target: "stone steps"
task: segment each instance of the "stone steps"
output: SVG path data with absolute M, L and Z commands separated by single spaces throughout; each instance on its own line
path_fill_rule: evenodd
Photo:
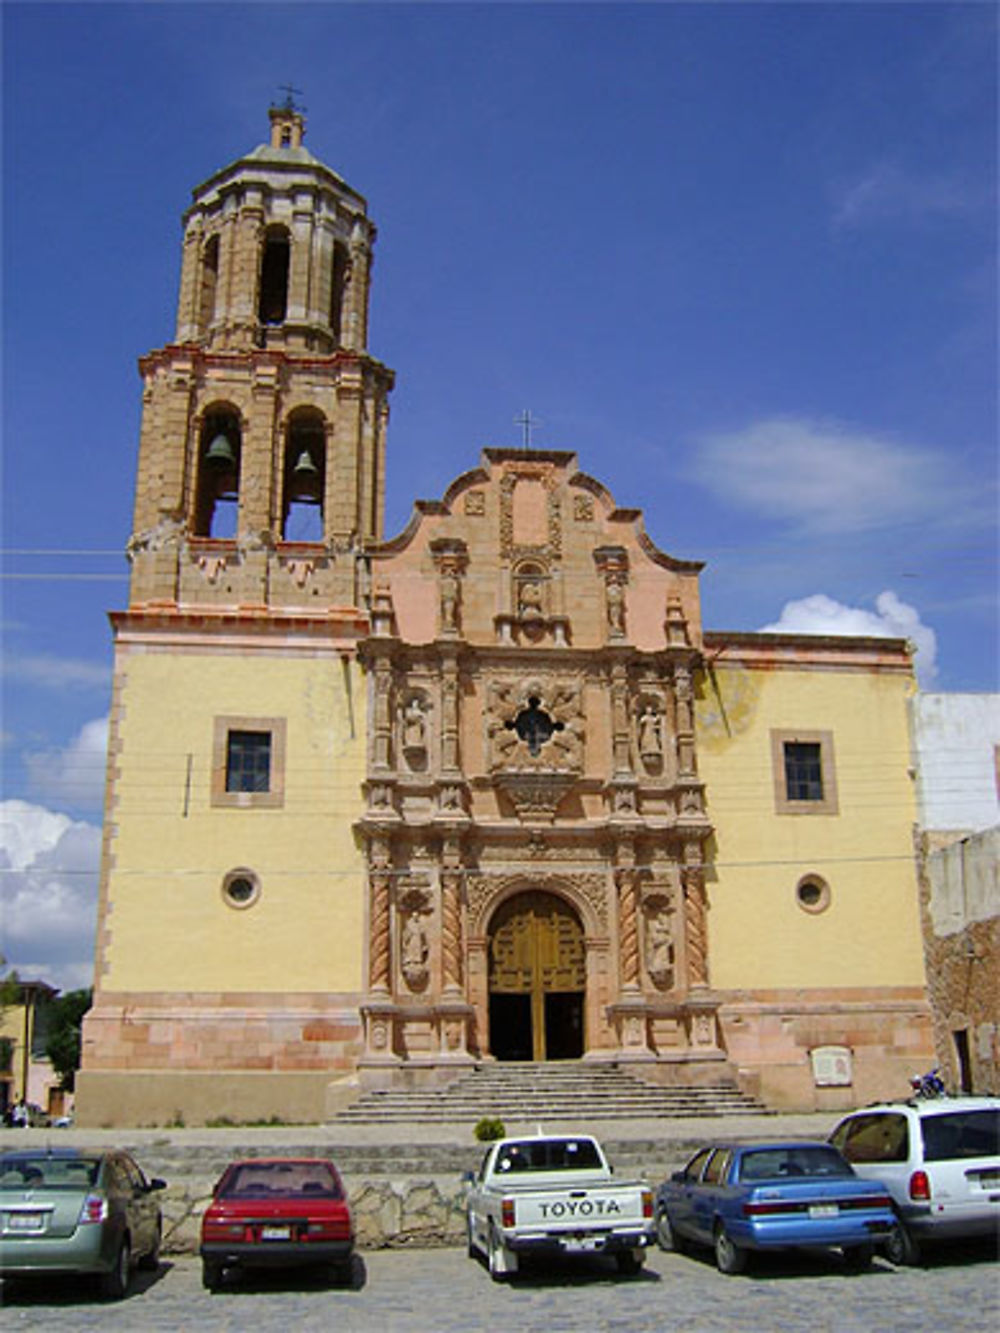
M 582 1126 L 594 1120 L 621 1120 L 766 1114 L 766 1109 L 732 1085 L 667 1086 L 648 1084 L 617 1067 L 565 1062 L 559 1064 L 479 1066 L 442 1088 L 372 1090 L 333 1117 L 330 1123 L 440 1123 L 474 1121 L 486 1114 L 510 1121 L 576 1119 Z

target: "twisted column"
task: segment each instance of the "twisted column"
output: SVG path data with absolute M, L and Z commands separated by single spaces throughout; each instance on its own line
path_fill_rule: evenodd
M 369 966 L 370 987 L 372 991 L 388 993 L 390 988 L 390 896 L 391 874 L 388 867 L 374 866 L 369 869 L 369 880 L 371 899 Z
M 461 904 L 460 900 L 461 872 L 456 870 L 445 870 L 441 874 L 442 894 L 442 957 L 444 990 L 461 992 L 463 980 L 461 926 Z
M 616 878 L 620 901 L 619 912 L 620 967 L 623 987 L 638 988 L 639 972 L 636 873 L 632 868 L 616 872 Z
M 682 873 L 689 987 L 708 987 L 707 928 L 703 870 L 699 864 L 684 867 Z

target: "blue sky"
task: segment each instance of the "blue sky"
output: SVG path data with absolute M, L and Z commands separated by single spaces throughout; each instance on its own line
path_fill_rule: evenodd
M 267 138 L 267 106 L 289 80 L 304 93 L 308 146 L 366 196 L 378 227 L 370 349 L 398 372 L 389 437 L 387 534 L 405 525 L 414 497 L 435 497 L 488 446 L 520 442 L 515 415 L 530 407 L 538 446 L 572 449 L 623 505 L 642 506 L 652 539 L 673 556 L 704 559 L 703 610 L 708 628 L 910 633 L 926 689 L 996 690 L 996 119 L 996 10 L 991 4 L 16 4 L 3 5 L 4 559 L 4 950 L 11 964 L 65 986 L 88 981 L 110 661 L 107 609 L 123 607 L 140 403 L 136 357 L 173 338 L 182 213 L 195 183 Z

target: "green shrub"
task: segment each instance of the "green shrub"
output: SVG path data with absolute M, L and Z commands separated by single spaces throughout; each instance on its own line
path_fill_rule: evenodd
M 491 1116 L 483 1116 L 474 1127 L 474 1135 L 478 1142 L 491 1142 L 504 1137 L 506 1130 L 503 1122 L 499 1117 Z

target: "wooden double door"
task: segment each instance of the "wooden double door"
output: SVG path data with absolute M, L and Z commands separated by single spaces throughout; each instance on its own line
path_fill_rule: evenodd
M 489 947 L 489 999 L 490 1051 L 499 1060 L 537 1061 L 580 1058 L 584 1050 L 584 1004 L 586 988 L 586 960 L 584 934 L 580 918 L 568 903 L 554 894 L 531 890 L 508 900 L 498 909 L 491 924 Z

